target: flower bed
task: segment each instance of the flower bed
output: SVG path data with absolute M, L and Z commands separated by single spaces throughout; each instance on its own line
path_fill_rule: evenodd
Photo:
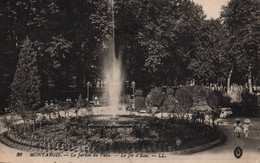
M 219 138 L 220 134 L 218 130 L 209 126 L 199 123 L 193 123 L 183 120 L 182 121 L 171 118 L 172 119 L 165 119 L 151 118 L 141 119 L 135 122 L 129 127 L 122 126 L 120 127 L 106 126 L 105 122 L 103 126 L 95 127 L 90 127 L 91 121 L 85 120 L 90 117 L 79 117 L 81 118 L 65 119 L 61 120 L 58 124 L 45 123 L 49 125 L 43 125 L 40 131 L 38 127 L 36 131 L 29 133 L 25 132 L 21 135 L 21 131 L 16 130 L 16 132 L 12 131 L 6 132 L 4 136 L 4 141 L 10 142 L 21 145 L 23 148 L 28 147 L 40 149 L 53 150 L 75 151 L 97 153 L 114 152 L 112 153 L 129 152 L 168 152 L 188 149 L 211 142 Z M 7 144 L 8 145 L 15 148 L 13 145 Z

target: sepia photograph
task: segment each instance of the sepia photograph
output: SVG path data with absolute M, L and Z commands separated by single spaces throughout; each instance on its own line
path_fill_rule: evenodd
M 0 163 L 67 163 L 82 162 L 131 163 L 186 162 L 243 163 L 247 162 L 260 163 L 260 0 L 59 0 L 0 0 Z

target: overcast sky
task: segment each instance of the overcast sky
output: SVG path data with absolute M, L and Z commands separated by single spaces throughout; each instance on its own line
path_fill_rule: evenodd
M 230 0 L 193 0 L 194 2 L 199 4 L 202 5 L 204 11 L 207 16 L 207 19 L 213 18 L 215 19 L 219 17 L 221 9 L 221 6 L 226 5 L 227 5 Z

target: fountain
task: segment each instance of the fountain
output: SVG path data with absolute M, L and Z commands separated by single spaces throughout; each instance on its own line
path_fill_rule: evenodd
M 126 107 L 120 103 L 122 88 L 123 81 L 122 77 L 121 64 L 121 57 L 116 55 L 115 46 L 115 32 L 114 7 L 114 1 L 112 0 L 110 2 L 111 6 L 112 18 L 112 35 L 108 43 L 105 44 L 105 47 L 108 47 L 108 53 L 105 55 L 103 68 L 104 84 L 105 90 L 103 96 L 107 100 L 108 106 L 96 108 L 94 108 L 94 115 L 92 115 L 93 123 L 91 126 L 103 126 L 104 124 L 109 125 L 116 127 L 125 127 L 129 125 L 133 122 L 142 119 L 142 117 L 131 116 L 129 111 L 126 111 Z
M 108 106 L 109 111 L 113 116 L 114 119 L 118 113 L 119 114 L 120 101 L 122 86 L 121 61 L 119 57 L 118 58 L 116 57 L 115 48 L 115 30 L 114 11 L 114 2 L 113 0 L 111 1 L 112 21 L 112 37 L 109 42 L 109 51 L 107 55 L 105 56 L 104 61 L 103 73 L 105 78 L 105 96 L 107 97 L 108 103 L 109 108 Z

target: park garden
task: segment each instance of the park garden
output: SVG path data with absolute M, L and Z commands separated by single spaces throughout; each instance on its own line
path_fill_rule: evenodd
M 1 23 L 0 28 L 0 53 L 1 61 L 0 108 L 3 115 L 1 120 L 7 131 L 0 134 L 0 141 L 8 146 L 22 150 L 75 151 L 93 153 L 150 152 L 163 152 L 186 151 L 197 147 L 204 146 L 202 150 L 225 142 L 225 137 L 218 129 L 219 119 L 233 116 L 256 116 L 259 112 L 257 98 L 259 80 L 259 41 L 258 37 L 259 13 L 260 3 L 256 0 L 231 0 L 228 5 L 223 7 L 219 19 L 207 19 L 201 6 L 190 0 L 159 1 L 155 0 L 90 0 L 70 1 L 54 0 L 38 1 L 28 0 L 24 1 L 19 0 L 2 2 L 0 16 Z M 112 109 L 105 113 L 101 111 Z

